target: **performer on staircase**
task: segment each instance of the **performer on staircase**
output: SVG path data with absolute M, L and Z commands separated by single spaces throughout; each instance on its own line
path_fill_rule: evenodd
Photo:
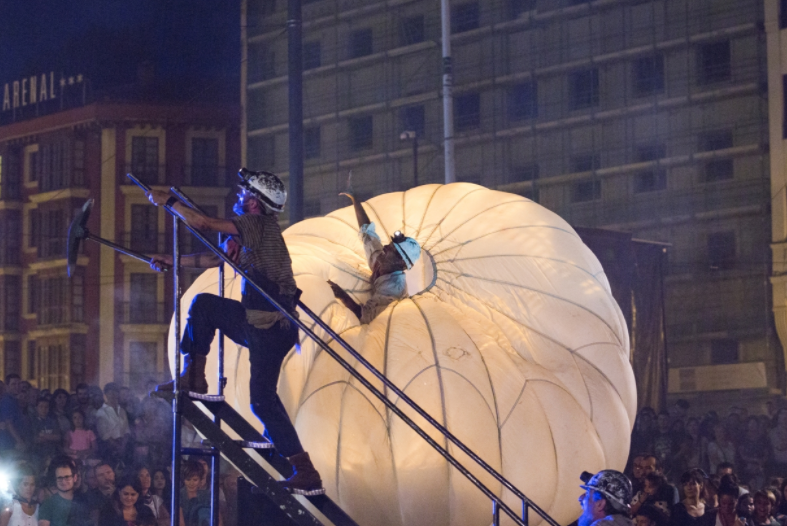
M 241 302 L 206 293 L 198 294 L 191 304 L 180 350 L 185 356 L 185 367 L 181 377 L 181 389 L 206 394 L 208 388 L 205 372 L 206 358 L 217 329 L 236 343 L 249 349 L 250 366 L 250 399 L 253 412 L 264 423 L 267 435 L 281 454 L 288 458 L 294 469 L 294 475 L 281 484 L 290 492 L 305 495 L 316 495 L 324 493 L 320 476 L 302 446 L 292 423 L 276 391 L 282 360 L 296 342 L 299 329 L 244 279 Z M 277 176 L 268 172 L 251 172 L 244 168 L 239 173 L 241 190 L 234 208 L 237 217 L 226 219 L 208 217 L 184 205 L 166 192 L 151 190 L 146 196 L 156 206 L 168 205 L 174 208 L 190 226 L 203 231 L 219 232 L 230 235 L 225 247 L 228 256 L 278 303 L 294 314 L 300 292 L 294 280 L 291 259 L 277 221 L 286 200 L 286 188 Z M 211 268 L 222 264 L 221 258 L 210 252 L 181 256 L 181 265 L 194 268 Z M 171 255 L 155 255 L 150 266 L 158 271 L 173 264 Z M 174 381 L 157 387 L 157 391 L 173 391 Z

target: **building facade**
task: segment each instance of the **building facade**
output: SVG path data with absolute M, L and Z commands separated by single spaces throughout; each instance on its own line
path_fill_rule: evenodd
M 451 3 L 457 179 L 531 197 L 577 226 L 629 231 L 639 238 L 670 244 L 665 287 L 666 337 L 668 344 L 670 398 L 687 398 L 707 408 L 757 404 L 784 389 L 785 359 L 773 320 L 770 253 L 771 229 L 770 191 L 773 132 L 769 139 L 768 58 L 763 0 L 456 0 Z M 304 0 L 303 21 L 305 194 L 306 216 L 324 214 L 344 204 L 337 198 L 351 169 L 355 188 L 362 197 L 443 181 L 440 2 L 423 0 L 376 1 L 346 0 Z M 287 173 L 287 78 L 286 1 L 246 0 L 243 7 L 242 131 L 246 164 Z
M 231 172 L 238 168 L 240 160 L 238 107 L 194 104 L 152 104 L 102 101 L 37 116 L 33 115 L 0 126 L 0 336 L 2 374 L 16 373 L 40 388 L 73 390 L 80 381 L 101 384 L 114 380 L 138 389 L 149 379 L 160 380 L 169 374 L 164 352 L 172 309 L 171 277 L 151 271 L 147 264 L 90 241 L 83 241 L 74 277 L 67 277 L 66 246 L 69 225 L 76 211 L 89 199 L 96 200 L 87 228 L 95 235 L 145 254 L 170 252 L 171 222 L 166 212 L 149 204 L 142 191 L 124 176 L 129 171 L 153 187 L 165 190 L 178 185 L 211 213 L 224 217 L 232 187 Z M 181 245 L 184 251 L 199 250 L 196 239 L 183 235 Z

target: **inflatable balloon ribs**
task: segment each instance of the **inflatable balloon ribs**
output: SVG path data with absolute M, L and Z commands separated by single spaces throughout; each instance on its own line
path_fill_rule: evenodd
M 636 392 L 629 357 L 628 331 L 599 262 L 570 226 L 557 215 L 526 198 L 464 183 L 429 185 L 373 198 L 363 205 L 385 244 L 397 229 L 418 240 L 425 252 L 408 275 L 409 298 L 392 304 L 368 325 L 361 325 L 355 316 L 335 299 L 327 280 L 337 283 L 362 304 L 369 297 L 370 276 L 352 206 L 296 224 L 284 232 L 303 302 L 419 405 L 563 525 L 578 517 L 579 474 L 625 466 L 636 406 Z M 359 524 L 371 526 L 483 526 L 491 523 L 491 502 L 412 430 L 309 339 L 285 358 L 278 391 L 321 475 L 328 492 Z M 228 401 L 252 423 L 260 425 L 248 407 L 248 351 L 227 340 Z M 393 394 L 391 399 L 516 511 L 522 504 Z M 203 273 L 183 297 L 182 309 L 184 316 L 195 293 L 216 291 L 217 270 Z M 240 298 L 240 282 L 230 271 L 226 277 L 227 296 Z M 327 340 L 344 358 L 356 363 L 337 343 Z M 366 378 L 383 391 L 382 384 L 362 368 Z M 325 333 L 304 315 L 300 316 L 323 337 Z M 216 367 L 214 350 L 208 368 Z M 215 371 L 209 373 L 215 391 Z M 541 520 L 531 513 L 533 525 Z

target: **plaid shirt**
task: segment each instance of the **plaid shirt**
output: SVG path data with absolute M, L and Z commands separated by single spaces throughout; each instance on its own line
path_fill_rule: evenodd
M 292 269 L 292 262 L 278 223 L 274 215 L 259 215 L 245 214 L 232 219 L 239 233 L 238 241 L 242 248 L 239 259 L 239 266 L 244 271 L 278 301 L 291 302 L 297 293 L 297 288 Z M 252 309 L 269 311 L 276 310 L 252 287 L 247 285 L 244 279 L 242 302 L 247 309 Z

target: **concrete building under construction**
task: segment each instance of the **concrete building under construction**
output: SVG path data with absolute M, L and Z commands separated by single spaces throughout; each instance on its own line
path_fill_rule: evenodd
M 772 293 L 771 276 L 782 271 L 784 256 L 775 272 L 771 266 L 771 153 L 774 121 L 781 135 L 782 110 L 775 116 L 774 97 L 782 100 L 781 72 L 769 84 L 769 69 L 781 67 L 771 58 L 779 44 L 766 44 L 766 19 L 779 30 L 784 2 L 756 0 L 479 0 L 451 2 L 457 179 L 528 196 L 578 226 L 627 231 L 637 237 L 669 244 L 669 262 L 664 280 L 670 397 L 694 400 L 704 408 L 754 405 L 784 390 L 784 349 L 775 331 L 773 297 L 784 303 L 783 278 L 773 278 L 781 293 Z M 344 204 L 337 198 L 351 169 L 357 192 L 364 197 L 444 180 L 440 2 L 423 0 L 364 2 L 357 0 L 303 1 L 304 131 L 306 216 L 324 214 Z M 244 159 L 248 165 L 287 174 L 288 164 L 286 1 L 246 0 L 243 7 L 243 94 Z M 784 228 L 773 230 L 783 243 Z

